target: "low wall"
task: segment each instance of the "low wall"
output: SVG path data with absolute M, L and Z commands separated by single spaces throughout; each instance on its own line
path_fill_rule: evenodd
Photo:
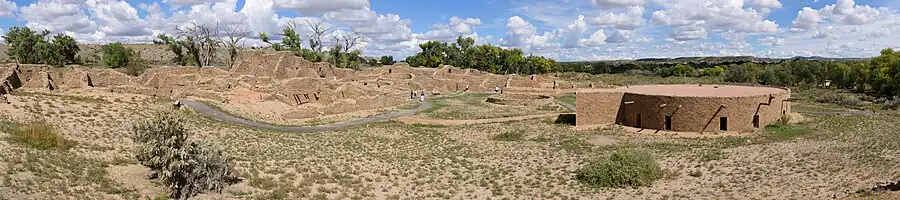
M 577 126 L 604 125 L 616 123 L 620 107 L 625 92 L 609 91 L 602 91 L 600 92 L 576 92 L 576 104 L 577 108 L 576 125 Z

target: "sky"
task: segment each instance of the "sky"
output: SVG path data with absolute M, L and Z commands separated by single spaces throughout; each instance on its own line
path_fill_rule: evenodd
M 508 48 L 521 48 L 528 54 L 548 57 L 561 61 L 576 61 L 701 56 L 751 56 L 777 58 L 801 56 L 848 57 L 869 57 L 877 55 L 882 48 L 900 48 L 900 0 L 376 0 L 48 0 L 0 0 L 0 33 L 16 26 L 67 34 L 84 43 L 149 43 L 159 34 L 173 34 L 175 28 L 199 24 L 223 27 L 245 27 L 252 33 L 241 43 L 246 46 L 266 46 L 258 37 L 259 33 L 267 33 L 276 40 L 282 27 L 293 22 L 306 35 L 307 21 L 320 21 L 331 30 L 325 38 L 326 45 L 330 45 L 333 37 L 357 32 L 364 37 L 356 47 L 367 56 L 393 55 L 398 60 L 419 52 L 418 44 L 433 40 L 452 42 L 459 36 L 474 37 L 477 44 L 490 44 Z

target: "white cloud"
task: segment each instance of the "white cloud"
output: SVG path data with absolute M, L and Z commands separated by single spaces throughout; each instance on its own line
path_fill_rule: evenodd
M 599 46 L 605 44 L 607 39 L 608 39 L 603 30 L 598 30 L 591 35 L 590 38 L 586 39 L 581 42 L 585 44 L 583 45 L 592 46 Z
M 163 0 L 164 3 L 178 7 L 179 6 L 187 6 L 203 4 L 230 1 L 228 0 Z
M 676 1 L 664 3 L 665 9 L 654 11 L 651 18 L 651 22 L 658 25 L 675 26 L 684 26 L 688 25 L 701 26 L 705 29 L 717 31 L 724 31 L 731 30 L 739 32 L 754 33 L 774 33 L 778 32 L 778 25 L 773 21 L 765 19 L 765 13 L 756 10 L 751 8 L 745 8 L 742 0 L 709 0 L 707 1 Z
M 323 19 L 345 24 L 369 38 L 385 42 L 396 42 L 409 40 L 411 37 L 411 30 L 409 27 L 411 21 L 407 19 L 401 19 L 399 15 L 393 14 L 380 15 L 368 8 L 352 10 L 346 9 L 334 12 L 324 13 Z
M 644 4 L 644 0 L 591 0 L 592 4 L 601 8 L 612 8 L 625 7 L 638 5 L 642 5 Z
M 370 4 L 368 0 L 274 0 L 275 9 L 294 9 L 306 16 L 317 16 L 324 13 L 340 11 L 345 9 L 352 10 L 369 10 Z
M 637 28 L 643 25 L 644 21 L 642 16 L 644 12 L 644 7 L 640 6 L 633 6 L 629 7 L 628 11 L 624 13 L 606 13 L 592 18 L 589 22 L 591 25 L 603 27 L 614 27 L 618 29 L 632 30 Z
M 674 29 L 670 35 L 669 39 L 676 41 L 688 41 L 693 40 L 706 39 L 708 36 L 707 30 L 705 28 L 698 26 L 681 26 Z
M 138 15 L 137 10 L 128 3 L 124 1 L 108 1 L 88 0 L 86 3 L 91 14 L 100 27 L 100 31 L 107 36 L 138 36 L 150 34 L 150 31 L 145 23 Z
M 3 0 L 1 1 L 0 2 L 0 17 L 13 17 L 15 12 L 19 10 L 16 3 L 8 0 Z
M 465 19 L 454 16 L 455 17 L 451 17 L 449 24 L 433 24 L 431 28 L 428 32 L 421 34 L 413 34 L 413 37 L 426 40 L 435 40 L 439 41 L 448 42 L 454 41 L 459 36 L 461 36 L 477 38 L 477 34 L 475 32 L 475 26 L 479 25 L 481 24 L 481 20 L 477 18 L 465 18 Z
M 587 26 L 583 17 L 585 16 L 579 15 L 577 20 L 573 23 L 568 25 L 566 30 L 565 39 L 563 46 L 567 48 L 572 48 L 581 46 L 581 38 L 584 33 L 587 29 Z
M 518 16 L 514 16 L 509 18 L 506 26 L 506 37 L 502 41 L 504 46 L 517 46 L 521 47 L 529 45 L 534 36 L 536 32 L 536 28 L 528 22 L 522 18 Z
M 20 19 L 26 21 L 26 26 L 39 30 L 48 30 L 55 33 L 73 33 L 70 35 L 81 34 L 85 34 L 94 33 L 97 29 L 97 24 L 91 21 L 83 11 L 79 4 L 61 2 L 41 1 L 21 8 L 21 12 Z
M 758 8 L 774 9 L 775 8 L 782 8 L 783 5 L 778 1 L 780 0 L 749 0 L 750 4 Z
M 611 43 L 622 43 L 630 41 L 634 36 L 634 31 L 632 30 L 616 30 L 612 35 L 608 37 L 605 41 Z
M 792 22 L 792 27 L 798 29 L 808 29 L 815 28 L 818 23 L 822 21 L 822 19 L 819 14 L 819 11 L 813 9 L 809 7 L 805 7 L 800 11 L 798 11 L 798 16 Z
M 760 43 L 769 45 L 774 46 L 780 46 L 784 45 L 784 39 L 782 38 L 778 38 L 771 36 L 766 36 L 768 37 L 760 38 L 757 41 Z
M 870 24 L 882 19 L 894 12 L 887 8 L 874 8 L 868 5 L 858 5 L 852 0 L 837 0 L 835 4 L 827 5 L 817 11 L 807 6 L 798 12 L 798 16 L 792 21 L 792 27 L 798 30 L 805 30 L 815 28 L 818 23 L 825 22 L 829 22 L 833 24 L 850 25 L 859 25 Z

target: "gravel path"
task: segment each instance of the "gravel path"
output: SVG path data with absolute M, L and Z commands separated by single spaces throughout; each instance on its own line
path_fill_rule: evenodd
M 299 127 L 285 126 L 280 126 L 260 123 L 237 117 L 229 114 L 203 103 L 188 99 L 183 99 L 178 101 L 183 105 L 188 107 L 202 114 L 224 122 L 255 128 L 275 130 L 299 133 L 310 133 L 334 130 L 351 126 L 359 125 L 405 116 L 412 115 L 430 108 L 434 106 L 426 101 L 421 103 L 419 107 L 415 109 L 399 111 L 380 115 L 324 125 Z

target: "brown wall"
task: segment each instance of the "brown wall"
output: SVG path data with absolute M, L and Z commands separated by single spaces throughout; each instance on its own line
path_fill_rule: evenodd
M 754 129 L 753 122 L 754 115 L 759 115 L 759 127 L 776 122 L 780 119 L 782 112 L 786 113 L 790 112 L 789 102 L 783 100 L 790 98 L 790 91 L 786 89 L 783 93 L 773 94 L 770 104 L 769 95 L 762 95 L 742 97 L 699 97 L 677 96 L 665 96 L 625 93 L 621 96 L 619 103 L 612 101 L 619 96 L 609 95 L 614 92 L 577 93 L 578 114 L 576 124 L 580 126 L 618 123 L 628 126 L 658 130 L 665 129 L 665 116 L 671 116 L 671 130 L 689 132 L 714 132 L 720 130 L 720 117 L 727 117 L 727 131 L 744 131 Z M 615 116 L 613 123 L 609 120 L 614 112 Z M 636 121 L 640 113 L 640 124 Z M 624 104 L 624 102 L 635 102 L 631 104 Z
M 622 92 L 608 91 L 610 92 L 576 92 L 576 105 L 577 107 L 576 126 L 592 125 L 597 125 L 612 124 L 616 123 L 616 119 L 619 112 L 619 106 L 622 101 L 624 93 Z

